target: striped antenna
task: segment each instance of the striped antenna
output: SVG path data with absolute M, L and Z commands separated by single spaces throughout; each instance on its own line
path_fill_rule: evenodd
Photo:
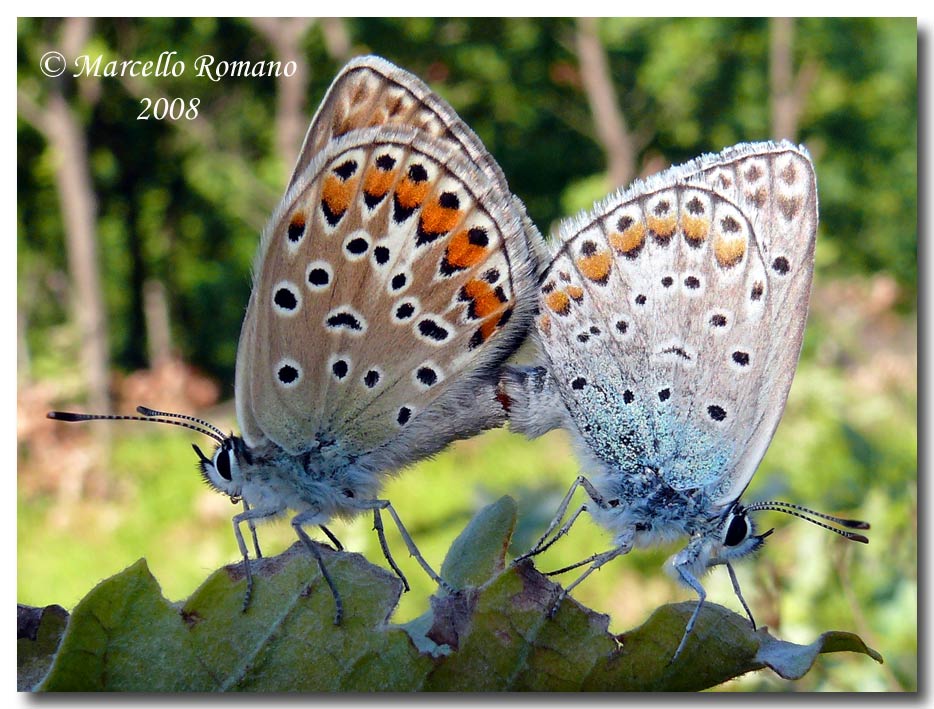
M 797 505 L 780 501 L 765 501 L 752 504 L 744 508 L 746 512 L 763 511 L 776 511 L 785 513 L 807 521 L 833 532 L 849 540 L 868 544 L 868 538 L 861 534 L 838 528 L 814 518 L 814 517 L 831 522 L 842 527 L 853 529 L 870 529 L 869 523 L 863 521 L 840 518 L 822 513 Z
M 197 418 L 173 414 L 163 414 L 154 410 L 139 406 L 138 410 L 142 413 L 151 411 L 154 415 L 139 416 L 100 414 L 90 414 L 56 411 L 47 412 L 47 418 L 68 422 L 74 422 L 98 420 L 154 422 L 179 426 L 195 431 L 214 439 L 217 443 L 222 444 L 226 437 L 215 427 Z M 169 416 L 175 418 L 163 418 L 163 416 Z

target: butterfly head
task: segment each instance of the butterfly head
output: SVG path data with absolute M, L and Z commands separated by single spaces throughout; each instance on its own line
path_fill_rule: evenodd
M 761 534 L 756 534 L 756 529 L 751 513 L 759 511 L 777 511 L 800 518 L 824 528 L 852 541 L 868 544 L 868 538 L 864 535 L 849 530 L 854 529 L 869 529 L 870 525 L 863 521 L 846 519 L 827 515 L 801 506 L 779 501 L 764 501 L 745 506 L 736 501 L 722 519 L 719 529 L 719 549 L 712 552 L 708 566 L 729 562 L 756 551 L 764 544 L 764 539 L 773 533 L 773 528 Z
M 118 420 L 170 424 L 194 430 L 211 438 L 217 443 L 213 456 L 208 458 L 197 445 L 192 444 L 199 459 L 198 466 L 204 480 L 211 488 L 230 497 L 233 502 L 240 502 L 244 480 L 243 471 L 253 463 L 253 457 L 249 448 L 243 439 L 232 434 L 226 435 L 217 427 L 202 419 L 185 415 L 159 411 L 140 405 L 137 410 L 142 416 L 88 414 L 54 411 L 47 414 L 48 418 L 69 422 L 100 420 Z
M 208 458 L 196 444 L 191 444 L 198 457 L 198 466 L 203 479 L 213 489 L 230 497 L 234 502 L 238 501 L 242 493 L 244 479 L 243 474 L 244 467 L 253 464 L 252 456 L 249 448 L 242 438 L 231 434 L 220 441 L 216 447 L 212 457 Z
M 736 501 L 724 517 L 718 530 L 719 536 L 719 547 L 714 553 L 708 565 L 713 565 L 734 560 L 755 552 L 764 545 L 764 540 L 773 533 L 775 529 L 771 529 L 761 534 L 757 534 L 754 520 L 748 513 L 748 509 Z

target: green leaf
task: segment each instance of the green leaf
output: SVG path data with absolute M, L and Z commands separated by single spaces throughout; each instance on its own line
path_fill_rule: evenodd
M 366 561 L 361 555 L 318 547 L 344 603 L 343 624 L 334 625 L 335 600 L 311 554 L 299 542 L 281 555 L 252 562 L 254 585 L 251 606 L 242 611 L 245 586 L 242 563 L 215 571 L 183 605 L 167 602 L 143 560 L 96 587 L 75 607 L 52 665 L 38 689 L 49 691 L 414 691 L 683 691 L 707 689 L 747 672 L 770 668 L 786 679 L 803 677 L 822 652 L 856 651 L 881 661 L 855 634 L 827 632 L 810 645 L 793 645 L 752 629 L 748 620 L 712 603 L 705 604 L 680 658 L 670 662 L 696 603 L 673 604 L 657 609 L 643 625 L 618 637 L 608 632 L 609 618 L 566 598 L 553 610 L 562 588 L 538 572 L 530 562 L 505 567 L 505 554 L 516 520 L 516 503 L 505 497 L 480 511 L 453 544 L 441 571 L 460 591 L 433 596 L 430 611 L 403 627 L 389 623 L 402 589 L 400 579 Z M 61 613 L 46 613 L 20 657 L 20 686 L 31 687 L 41 677 L 65 621 Z
M 441 577 L 456 588 L 481 585 L 505 568 L 505 555 L 516 524 L 517 516 L 517 505 L 511 497 L 505 496 L 485 507 L 478 512 L 460 535 L 454 541 L 447 554 L 441 569 Z
M 37 685 L 49 670 L 68 622 L 68 614 L 62 606 L 54 605 L 38 608 L 17 604 L 17 691 L 27 691 Z
M 99 584 L 75 608 L 53 665 L 40 688 L 48 691 L 181 691 L 193 689 L 212 689 L 216 687 L 200 662 L 179 614 L 162 595 L 144 560 L 140 560 L 119 574 Z

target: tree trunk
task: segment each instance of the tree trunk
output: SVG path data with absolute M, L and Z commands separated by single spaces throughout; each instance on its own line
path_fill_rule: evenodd
M 590 105 L 598 138 L 607 153 L 609 177 L 613 187 L 628 185 L 637 174 L 632 139 L 628 131 L 624 115 L 620 109 L 605 51 L 597 33 L 597 19 L 588 17 L 577 19 L 576 43 L 582 82 Z
M 796 140 L 799 109 L 793 87 L 794 81 L 793 56 L 794 22 L 793 18 L 772 18 L 770 22 L 770 78 L 772 135 L 774 139 L 785 138 L 791 140 Z

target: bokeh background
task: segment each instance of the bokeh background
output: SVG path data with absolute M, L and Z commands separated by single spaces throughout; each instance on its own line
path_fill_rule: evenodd
M 197 435 L 168 427 L 125 424 L 65 425 L 44 419 L 50 407 L 128 413 L 139 403 L 199 415 L 234 430 L 233 375 L 238 333 L 249 294 L 251 263 L 265 219 L 280 197 L 310 117 L 335 73 L 352 55 L 378 53 L 418 74 L 450 102 L 490 149 L 542 232 L 620 185 L 700 154 L 742 141 L 787 138 L 806 144 L 817 165 L 821 218 L 812 309 L 800 364 L 784 418 L 746 499 L 777 498 L 872 522 L 870 546 L 854 545 L 805 522 L 765 512 L 759 524 L 779 527 L 757 558 L 738 565 L 739 577 L 758 620 L 782 638 L 806 643 L 828 628 L 855 631 L 886 657 L 881 667 L 862 656 L 825 656 L 805 679 L 791 684 L 760 674 L 729 683 L 730 690 L 911 690 L 917 687 L 917 30 L 915 19 L 604 19 L 106 20 L 19 19 L 18 26 L 18 303 L 18 601 L 71 607 L 98 582 L 145 556 L 169 599 L 184 599 L 217 566 L 239 559 L 229 521 L 236 509 L 201 483 L 190 446 Z M 541 532 L 578 469 L 566 435 L 556 431 L 532 443 L 501 429 L 455 445 L 388 484 L 387 491 L 428 560 L 438 568 L 450 543 L 478 508 L 506 493 L 517 499 L 521 513 L 512 553 L 524 552 Z M 664 575 L 661 564 L 676 547 L 632 553 L 601 570 L 574 592 L 579 601 L 610 615 L 616 632 L 632 628 L 663 602 L 695 598 Z M 45 77 L 39 71 L 40 57 L 50 50 L 111 60 L 152 59 L 169 50 L 187 65 L 182 77 Z M 296 61 L 292 78 L 198 78 L 192 65 L 204 53 L 221 60 Z M 547 571 L 579 560 L 608 546 L 610 537 L 585 519 L 539 562 Z M 414 587 L 395 617 L 403 621 L 424 612 L 432 588 L 391 531 L 390 542 Z M 196 119 L 138 121 L 142 98 L 200 98 Z M 384 564 L 369 518 L 332 526 L 346 546 Z M 267 555 L 283 549 L 295 539 L 287 522 L 259 528 Z M 741 610 L 721 569 L 706 579 L 710 600 Z

